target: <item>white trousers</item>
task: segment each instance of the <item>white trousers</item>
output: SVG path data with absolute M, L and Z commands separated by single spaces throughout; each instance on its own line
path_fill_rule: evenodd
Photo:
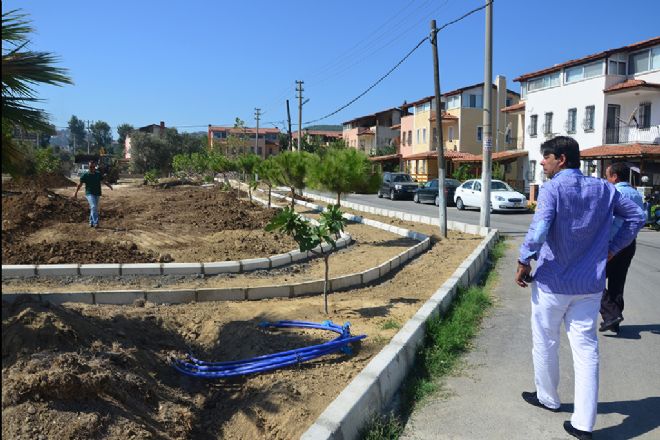
M 560 328 L 563 320 L 571 348 L 573 360 L 575 381 L 574 400 L 574 412 L 571 419 L 573 427 L 585 431 L 592 431 L 596 421 L 599 378 L 599 362 L 598 341 L 596 328 L 602 293 L 568 295 L 545 292 L 538 288 L 537 283 L 532 283 L 531 314 L 531 322 L 533 341 L 533 359 L 536 390 L 539 401 L 550 408 L 557 408 L 561 405 L 558 392 L 559 378 L 559 360 Z

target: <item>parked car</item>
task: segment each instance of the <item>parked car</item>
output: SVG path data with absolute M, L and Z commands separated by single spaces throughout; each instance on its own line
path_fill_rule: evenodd
M 436 206 L 439 206 L 438 188 L 438 179 L 433 179 L 417 189 L 414 194 L 413 199 L 416 203 L 435 203 Z M 445 179 L 445 197 L 447 205 L 454 205 L 454 194 L 457 187 L 461 185 L 460 181 L 453 179 Z
M 414 192 L 418 187 L 418 183 L 407 173 L 384 172 L 383 174 L 382 181 L 378 194 L 379 199 L 386 196 L 393 200 L 400 198 L 405 198 L 412 199 Z
M 490 206 L 491 212 L 498 211 L 528 211 L 527 201 L 524 195 L 514 190 L 505 182 L 498 180 L 491 180 L 491 201 Z M 473 179 L 466 181 L 456 189 L 454 197 L 457 209 L 462 210 L 468 207 L 481 207 L 481 179 Z

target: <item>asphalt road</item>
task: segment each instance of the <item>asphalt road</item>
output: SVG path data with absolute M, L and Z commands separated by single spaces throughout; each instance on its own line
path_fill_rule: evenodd
M 569 438 L 562 428 L 563 421 L 571 417 L 573 396 L 573 376 L 570 347 L 565 335 L 561 343 L 560 356 L 561 370 L 560 395 L 564 402 L 561 413 L 550 413 L 524 403 L 520 396 L 521 391 L 534 391 L 531 350 L 529 290 L 518 287 L 513 281 L 517 251 L 532 218 L 532 214 L 515 213 L 491 214 L 491 225 L 508 237 L 509 245 L 505 256 L 498 265 L 499 283 L 494 293 L 496 304 L 487 318 L 471 352 L 466 356 L 464 369 L 458 376 L 448 378 L 442 391 L 428 400 L 415 411 L 405 427 L 403 439 L 560 439 Z M 618 337 L 600 333 L 601 368 L 598 416 L 593 439 L 660 439 L 660 233 L 644 229 L 637 238 L 637 250 L 628 275 L 625 293 L 625 319 Z M 421 205 L 408 201 L 392 201 L 371 195 L 350 195 L 346 200 L 373 206 L 432 216 L 438 215 L 435 205 Z M 475 224 L 479 224 L 479 212 L 475 210 L 461 211 L 448 207 L 448 219 Z

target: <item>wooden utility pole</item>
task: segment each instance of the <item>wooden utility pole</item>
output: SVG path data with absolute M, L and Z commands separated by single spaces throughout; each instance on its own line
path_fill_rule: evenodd
M 292 138 L 291 121 L 290 108 L 289 104 L 289 100 L 287 98 L 286 103 L 287 112 L 288 130 L 288 142 L 289 150 L 293 150 Z
M 492 143 L 492 106 L 491 102 L 492 92 L 492 0 L 486 0 L 485 45 L 485 62 L 483 92 L 483 127 L 482 134 L 483 146 L 482 177 L 481 181 L 482 189 L 481 194 L 482 194 L 480 218 L 480 226 L 485 227 L 490 227 L 491 191 L 492 167 L 491 163 Z
M 90 128 L 91 121 L 87 120 L 87 131 L 88 129 L 87 138 L 87 154 L 90 154 L 90 146 L 91 130 L 91 126 Z
M 298 101 L 299 116 L 298 119 L 298 131 L 297 148 L 298 153 L 301 151 L 302 129 L 302 100 L 303 96 L 302 94 L 303 90 L 302 84 L 303 86 L 304 81 L 300 80 L 296 80 L 298 96 L 297 95 Z
M 255 146 L 254 153 L 258 155 L 259 137 L 259 130 L 260 112 L 260 108 L 255 108 L 256 129 L 255 138 Z M 265 145 L 264 145 L 262 157 L 265 159 L 265 149 L 266 151 Z
M 433 57 L 435 98 L 435 110 L 436 114 L 435 127 L 437 135 L 437 141 L 431 134 L 431 142 L 437 142 L 438 164 L 438 211 L 440 231 L 441 237 L 447 238 L 447 214 L 446 207 L 447 203 L 445 195 L 445 185 L 446 171 L 444 154 L 442 124 L 442 115 L 441 98 L 439 76 L 439 68 L 437 44 L 437 35 L 436 20 L 431 20 L 431 41 Z

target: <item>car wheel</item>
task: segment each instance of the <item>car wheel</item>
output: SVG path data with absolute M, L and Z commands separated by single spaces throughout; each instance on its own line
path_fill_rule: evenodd
M 456 205 L 457 209 L 462 211 L 463 210 L 465 209 L 465 206 L 461 198 L 460 197 L 456 199 Z
M 395 194 L 394 190 L 391 190 L 390 193 L 390 200 L 394 201 L 395 199 Z
M 419 204 L 420 202 L 419 196 L 418 194 L 414 194 L 413 199 L 414 202 Z
M 435 200 L 434 202 L 435 206 L 439 207 L 439 196 L 435 196 Z
M 494 208 L 493 210 L 492 202 L 490 205 L 490 211 L 489 211 L 491 214 L 495 212 Z
M 383 196 L 380 189 L 379 189 L 377 194 L 378 196 L 378 198 L 382 198 Z

